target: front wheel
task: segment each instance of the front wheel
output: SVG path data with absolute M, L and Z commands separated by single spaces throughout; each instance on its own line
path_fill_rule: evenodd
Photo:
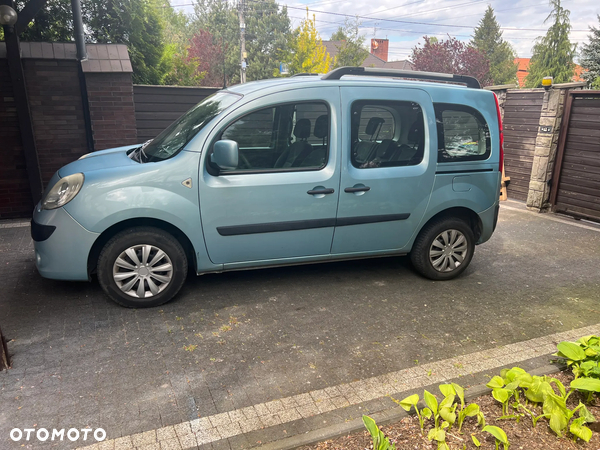
M 465 221 L 457 218 L 443 218 L 429 224 L 421 231 L 414 244 L 410 254 L 412 263 L 415 269 L 425 277 L 434 280 L 446 280 L 454 278 L 459 275 L 467 268 L 473 256 L 475 245 L 474 233 Z
M 171 300 L 180 290 L 186 277 L 188 267 L 186 255 L 180 243 L 171 235 L 159 229 L 148 227 L 136 227 L 122 231 L 108 241 L 100 254 L 98 262 L 98 277 L 100 285 L 109 297 L 122 306 L 140 308 L 158 306 Z

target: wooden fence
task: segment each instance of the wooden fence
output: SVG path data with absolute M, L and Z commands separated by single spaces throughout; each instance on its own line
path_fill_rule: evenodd
M 142 142 L 155 137 L 169 125 L 197 103 L 216 92 L 220 88 L 194 87 L 156 86 L 142 85 L 134 85 L 133 88 L 138 141 Z

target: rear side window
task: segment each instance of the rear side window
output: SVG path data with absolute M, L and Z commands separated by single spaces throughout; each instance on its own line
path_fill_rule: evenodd
M 424 156 L 425 140 L 423 113 L 419 104 L 407 101 L 370 101 L 366 100 L 353 103 L 351 113 L 351 161 L 354 167 L 361 169 L 366 169 L 384 167 L 393 167 L 417 165 L 422 161 Z
M 434 105 L 436 118 L 438 141 L 438 162 L 478 161 L 488 159 L 491 151 L 491 144 L 489 127 L 482 115 L 474 108 L 460 105 L 438 103 Z

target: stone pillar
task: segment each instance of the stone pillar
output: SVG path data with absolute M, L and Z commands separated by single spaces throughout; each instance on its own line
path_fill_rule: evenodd
M 551 182 L 564 107 L 567 93 L 571 89 L 582 89 L 586 83 L 565 83 L 556 85 L 544 92 L 544 98 L 539 123 L 538 133 L 536 138 L 534 156 L 529 186 L 528 196 L 526 205 L 529 209 L 541 212 L 549 211 L 549 198 Z

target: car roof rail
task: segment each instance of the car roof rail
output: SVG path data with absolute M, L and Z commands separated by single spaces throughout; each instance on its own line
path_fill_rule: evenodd
M 318 76 L 321 74 L 315 73 L 300 73 L 292 75 L 291 74 L 291 78 L 293 77 L 310 76 Z
M 383 77 L 413 79 L 435 81 L 439 81 L 449 83 L 456 83 L 463 84 L 470 88 L 481 89 L 481 85 L 477 79 L 471 76 L 429 72 L 414 71 L 393 69 L 361 67 L 341 67 L 331 71 L 323 76 L 322 79 L 327 80 L 337 80 L 346 75 Z

